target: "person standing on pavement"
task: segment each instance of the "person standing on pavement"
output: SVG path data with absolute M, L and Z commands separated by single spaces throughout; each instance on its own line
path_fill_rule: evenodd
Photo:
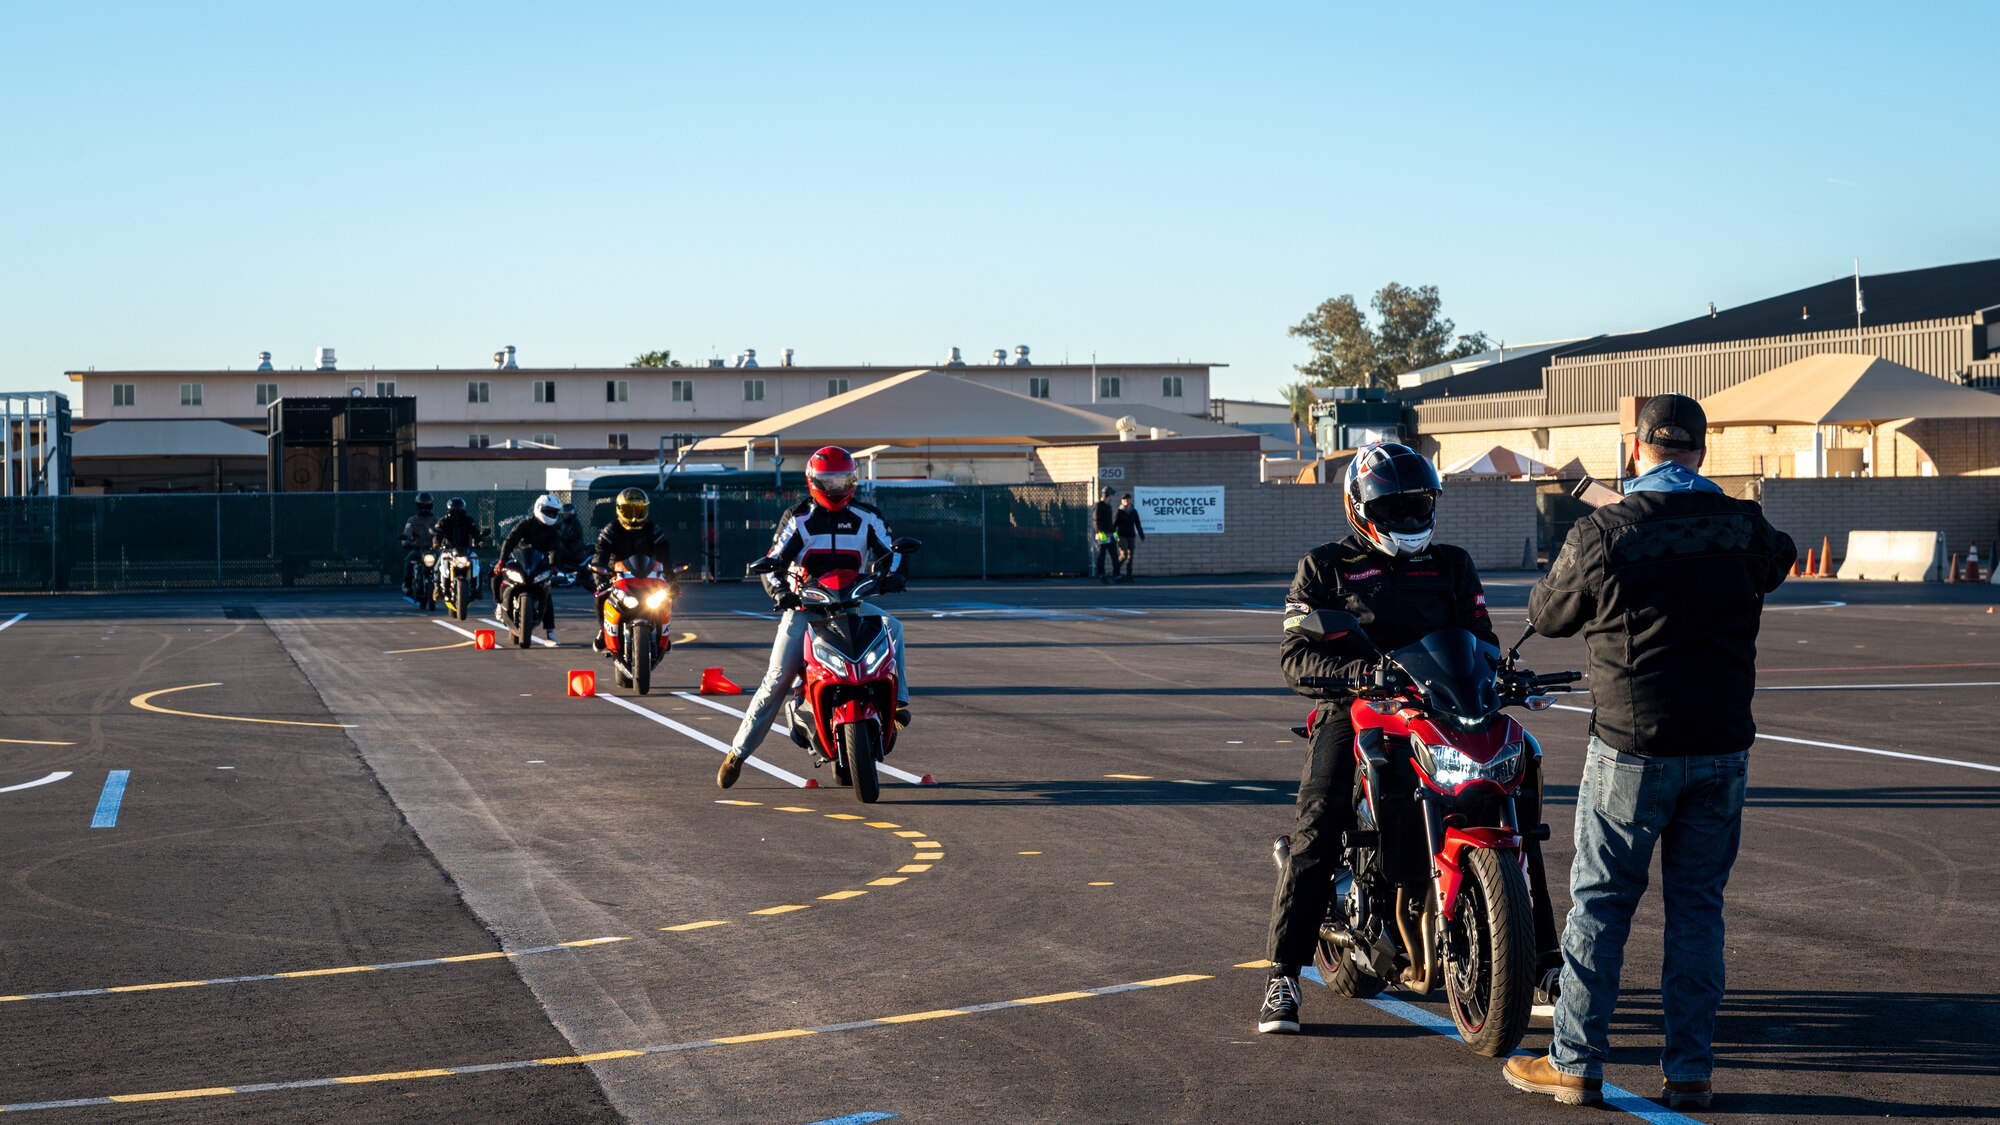
M 1580 519 L 1529 599 L 1530 620 L 1542 635 L 1586 637 L 1593 702 L 1591 736 L 1576 804 L 1575 849 L 1560 987 L 1549 1055 L 1509 1059 L 1503 1077 L 1514 1088 L 1578 1105 L 1599 1101 L 1625 945 L 1656 846 L 1661 853 L 1665 925 L 1661 986 L 1665 1030 L 1662 1095 L 1671 1108 L 1710 1106 L 1714 1023 L 1725 988 L 1723 894 L 1740 842 L 1749 748 L 1754 738 L 1755 648 L 1765 596 L 1779 586 L 1797 557 L 1793 541 L 1768 522 L 1755 502 L 1730 498 L 1697 471 L 1705 456 L 1706 415 L 1692 398 L 1672 394 L 1652 397 L 1638 415 L 1638 475 L 1624 482 L 1625 497 Z
M 1107 486 L 1101 490 L 1100 498 L 1095 507 L 1093 519 L 1094 531 L 1096 577 L 1105 584 L 1111 584 L 1118 577 L 1119 563 L 1118 550 L 1115 537 L 1115 515 L 1111 500 L 1117 495 L 1115 490 Z
M 1122 496 L 1114 520 L 1114 533 L 1118 544 L 1123 570 L 1120 582 L 1132 582 L 1135 575 L 1134 566 L 1136 543 L 1144 539 L 1145 534 L 1139 513 L 1134 506 L 1131 493 Z

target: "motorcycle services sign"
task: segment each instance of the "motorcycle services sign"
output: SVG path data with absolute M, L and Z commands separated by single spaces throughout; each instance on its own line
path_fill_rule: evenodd
M 1183 486 L 1179 487 L 1136 487 L 1131 491 L 1146 534 L 1222 534 L 1225 529 L 1225 491 L 1223 486 Z

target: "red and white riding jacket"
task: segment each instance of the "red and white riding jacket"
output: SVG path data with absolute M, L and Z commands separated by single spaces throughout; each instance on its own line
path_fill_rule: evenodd
M 881 514 L 874 506 L 855 500 L 839 511 L 828 511 L 808 499 L 791 508 L 778 523 L 768 555 L 787 564 L 786 570 L 765 576 L 767 587 L 773 595 L 795 590 L 804 581 L 838 569 L 862 570 L 874 556 L 892 556 L 891 573 L 900 568 L 903 559 L 892 550 L 893 535 Z

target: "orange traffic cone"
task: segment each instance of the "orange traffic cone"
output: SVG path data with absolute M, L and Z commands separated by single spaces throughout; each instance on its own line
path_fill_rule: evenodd
M 492 650 L 496 648 L 496 640 L 494 631 L 490 629 L 477 629 L 474 634 L 474 649 L 479 650 Z
M 702 695 L 743 694 L 743 689 L 728 679 L 720 667 L 711 667 L 703 669 L 699 690 Z
M 1819 570 L 1815 573 L 1819 577 L 1833 577 L 1833 569 L 1831 565 L 1830 538 L 1824 535 L 1819 555 Z
M 1809 548 L 1805 564 L 1805 571 L 1807 576 L 1817 577 L 1818 573 L 1815 563 L 1815 557 L 1812 549 Z
M 567 688 L 568 696 L 574 698 L 587 698 L 595 695 L 595 673 L 591 670 L 572 670 L 568 673 Z
M 1795 556 L 1794 562 L 1790 570 L 1789 577 L 1796 578 L 1801 575 L 1801 561 Z
M 1956 583 L 1959 579 L 1960 573 L 1959 556 L 1954 552 L 1950 557 L 1949 563 L 1944 578 L 1946 584 Z
M 1966 567 L 1966 581 L 1974 583 L 1980 582 L 1982 574 L 1976 541 L 1969 544 Z

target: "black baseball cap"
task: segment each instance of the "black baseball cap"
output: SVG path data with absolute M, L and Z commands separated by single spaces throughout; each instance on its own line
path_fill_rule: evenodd
M 1707 424 L 1705 413 L 1696 399 L 1672 393 L 1650 397 L 1638 414 L 1636 429 L 1638 442 L 1675 450 L 1690 451 L 1704 448 Z

